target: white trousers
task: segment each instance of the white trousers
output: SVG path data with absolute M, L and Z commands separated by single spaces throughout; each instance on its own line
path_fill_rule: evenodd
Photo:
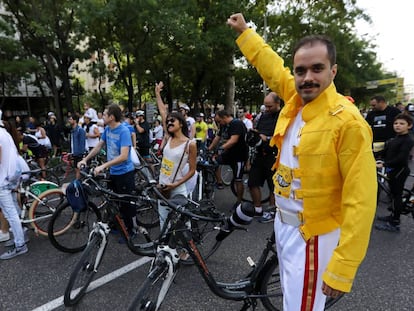
M 322 292 L 322 275 L 325 270 L 334 250 L 338 244 L 340 231 L 339 229 L 326 234 L 314 237 L 305 242 L 297 227 L 292 226 L 281 222 L 277 212 L 274 225 L 279 264 L 281 283 L 283 294 L 283 311 L 322 311 L 324 308 L 326 297 Z

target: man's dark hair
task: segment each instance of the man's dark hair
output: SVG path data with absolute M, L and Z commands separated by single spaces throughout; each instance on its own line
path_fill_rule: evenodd
M 413 120 L 411 116 L 407 114 L 403 113 L 401 113 L 397 115 L 394 119 L 394 121 L 400 119 L 400 120 L 404 120 L 409 124 L 407 125 L 411 125 L 413 124 Z
M 116 122 L 120 122 L 122 118 L 122 112 L 120 106 L 116 104 L 111 104 L 109 105 L 108 105 L 106 109 L 107 109 L 107 115 L 113 115 L 114 117 Z
M 79 115 L 75 114 L 73 114 L 69 117 L 71 118 L 78 123 L 80 118 Z
M 216 116 L 220 117 L 219 118 L 229 117 L 232 115 L 230 114 L 225 110 L 220 110 L 216 112 Z
M 385 97 L 381 95 L 378 95 L 371 97 L 370 101 L 371 100 L 376 100 L 378 102 L 386 102 Z
M 302 47 L 307 46 L 307 45 L 312 46 L 317 43 L 321 43 L 327 47 L 328 56 L 330 61 L 331 65 L 332 66 L 336 64 L 336 48 L 334 44 L 329 37 L 322 35 L 312 35 L 301 38 L 296 44 L 293 51 L 293 57 L 294 57 L 297 51 Z

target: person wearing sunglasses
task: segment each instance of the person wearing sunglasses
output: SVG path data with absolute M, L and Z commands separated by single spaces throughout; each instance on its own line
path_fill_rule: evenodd
M 164 147 L 159 179 L 159 187 L 162 189 L 163 193 L 171 198 L 181 195 L 187 197 L 191 190 L 189 186 L 194 177 L 196 168 L 196 158 L 197 152 L 196 143 L 189 139 L 189 130 L 184 116 L 178 112 L 172 112 L 168 113 L 167 107 L 164 103 L 161 96 L 161 92 L 163 88 L 163 82 L 156 84 L 155 91 L 158 108 L 161 116 L 165 134 L 164 139 Z M 168 209 L 159 203 L 160 226 L 161 228 L 168 214 Z

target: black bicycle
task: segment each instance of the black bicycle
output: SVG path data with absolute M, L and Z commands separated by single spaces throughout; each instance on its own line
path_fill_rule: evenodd
M 86 180 L 88 180 L 95 190 L 100 192 L 104 198 L 101 206 L 97 209 L 91 208 L 96 214 L 97 221 L 93 222 L 92 229 L 88 234 L 86 247 L 71 274 L 64 295 L 64 302 L 65 306 L 72 306 L 78 303 L 84 295 L 90 283 L 93 279 L 97 272 L 109 241 L 109 234 L 112 229 L 117 229 L 126 243 L 129 250 L 135 254 L 143 256 L 154 256 L 154 241 L 156 237 L 150 237 L 146 231 L 137 231 L 136 234 L 131 235 L 127 230 L 120 214 L 118 203 L 123 202 L 127 202 L 140 208 L 142 202 L 155 200 L 147 196 L 124 194 L 118 194 L 111 191 L 100 185 L 92 175 L 86 175 Z
M 202 217 L 188 210 L 185 201 L 169 200 L 163 199 L 171 209 L 164 227 L 168 228 L 165 238 L 158 243 L 156 255 L 152 262 L 148 275 L 139 288 L 136 295 L 130 305 L 128 310 L 139 310 L 154 311 L 158 310 L 167 294 L 168 290 L 172 283 L 179 267 L 179 249 L 183 248 L 188 252 L 211 291 L 218 296 L 225 299 L 245 302 L 241 310 L 255 309 L 257 305 L 259 299 L 267 310 L 276 311 L 281 310 L 283 298 L 280 286 L 280 280 L 275 243 L 274 233 L 271 234 L 257 263 L 250 259 L 252 269 L 246 277 L 233 283 L 220 282 L 215 279 L 208 267 L 202 252 L 198 249 L 190 230 L 186 224 L 190 218 L 201 219 L 208 222 L 215 220 L 208 217 Z M 326 308 L 332 306 L 338 299 L 327 298 Z M 161 193 L 156 193 L 161 197 Z
M 111 199 L 113 205 L 126 200 L 110 191 L 108 193 L 107 188 L 109 181 L 104 175 L 100 176 L 94 176 L 82 171 L 81 173 L 84 178 L 82 182 L 84 192 L 88 194 L 88 200 L 87 207 L 80 211 L 72 209 L 66 200 L 58 207 L 51 217 L 48 228 L 48 237 L 54 247 L 63 252 L 74 253 L 84 250 L 88 242 L 89 234 L 93 228 L 93 224 L 102 220 L 101 212 Z M 136 244 L 140 238 L 145 244 L 159 233 L 159 220 L 157 207 L 157 203 L 146 198 L 155 196 L 150 193 L 150 183 L 156 183 L 147 179 L 147 174 L 141 172 L 139 186 L 139 196 L 134 193 L 130 195 L 130 203 L 136 207 L 135 228 L 138 233 L 135 237 Z
M 197 168 L 196 166 L 197 174 L 197 178 L 196 183 L 194 189 L 191 194 L 191 199 L 195 201 L 200 203 L 207 202 L 214 202 L 215 191 L 216 177 L 215 172 L 219 165 L 213 158 L 214 153 L 206 153 L 200 150 L 197 159 Z
M 255 159 L 256 155 L 256 149 L 252 147 L 249 147 L 249 157 L 244 168 L 242 179 L 242 183 L 244 190 L 243 189 L 243 194 L 242 201 L 252 203 L 252 199 L 248 185 L 249 174 L 250 170 L 251 162 L 252 164 Z M 265 203 L 269 201 L 271 193 L 265 183 L 265 187 L 261 187 L 262 195 L 261 203 Z M 237 197 L 237 192 L 235 183 L 234 179 L 232 179 L 231 184 L 231 190 L 233 194 L 233 195 Z
M 377 204 L 383 203 L 388 206 L 388 209 L 392 209 L 392 203 L 393 199 L 390 188 L 389 183 L 389 178 L 385 172 L 381 170 L 377 170 L 377 181 L 378 185 L 377 200 Z M 400 215 L 407 215 L 411 214 L 414 219 L 414 183 L 410 189 L 406 188 L 403 189 L 402 200 L 403 204 L 403 208 Z M 409 177 L 414 177 L 414 174 L 410 174 Z
M 137 195 L 121 194 L 117 194 L 103 187 L 97 182 L 93 176 L 87 174 L 87 179 L 93 184 L 95 189 L 103 194 L 104 198 L 103 205 L 97 208 L 97 220 L 93 223 L 92 228 L 88 235 L 86 247 L 83 252 L 79 261 L 72 272 L 64 294 L 64 302 L 66 306 L 72 306 L 78 303 L 85 293 L 90 283 L 97 272 L 107 246 L 109 232 L 114 228 L 118 229 L 125 241 L 128 248 L 135 254 L 143 256 L 155 256 L 156 248 L 165 237 L 166 227 L 161 231 L 157 228 L 150 232 L 149 229 L 139 224 L 134 235 L 130 235 L 126 229 L 120 214 L 117 202 L 128 202 L 137 206 L 137 214 L 139 214 L 139 208 L 145 210 L 146 202 L 151 204 L 158 203 L 158 199 L 145 194 Z M 202 215 L 208 215 L 208 219 L 213 219 L 215 225 L 221 226 L 226 218 L 206 206 L 202 207 L 196 205 L 192 205 L 194 210 L 198 213 L 199 219 L 194 218 L 189 226 L 195 241 L 199 245 L 200 249 L 205 249 L 205 256 L 208 257 L 218 248 L 219 244 L 210 242 L 213 240 L 209 232 L 214 229 L 204 224 Z M 158 196 L 159 192 L 156 190 L 156 186 L 153 184 L 147 188 Z M 188 258 L 182 258 L 185 263 L 193 264 Z

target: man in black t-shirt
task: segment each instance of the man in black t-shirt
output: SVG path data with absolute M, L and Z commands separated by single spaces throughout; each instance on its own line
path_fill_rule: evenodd
M 394 119 L 400 112 L 397 108 L 393 107 L 387 105 L 385 98 L 382 96 L 378 95 L 371 98 L 370 104 L 373 109 L 367 114 L 366 120 L 371 127 L 373 132 L 373 146 L 374 154 L 376 158 L 382 158 L 382 155 L 385 141 L 396 136 L 393 127 Z
M 228 113 L 224 110 L 219 110 L 215 116 L 215 120 L 220 126 L 220 130 L 209 147 L 208 150 L 214 150 L 215 147 L 220 141 L 225 132 L 228 140 L 221 146 L 222 152 L 218 157 L 217 160 L 220 164 L 227 164 L 231 166 L 233 170 L 233 177 L 237 194 L 237 199 L 236 206 L 240 203 L 242 198 L 244 189 L 242 181 L 242 177 L 244 172 L 244 166 L 248 156 L 248 147 L 245 140 L 246 132 L 246 128 L 244 124 L 241 120 L 235 119 Z M 219 175 L 216 180 L 220 180 Z
M 275 199 L 273 193 L 274 189 L 272 168 L 274 163 L 278 148 L 269 146 L 269 142 L 274 132 L 275 127 L 281 107 L 281 100 L 273 91 L 265 97 L 264 102 L 265 109 L 255 127 L 256 128 L 250 131 L 254 131 L 258 134 L 256 139 L 252 139 L 248 141 L 249 146 L 255 147 L 255 156 L 252 160 L 248 183 L 253 202 L 255 209 L 256 215 L 263 215 L 259 220 L 259 222 L 265 223 L 273 220 L 273 215 L 275 215 L 268 212 L 263 213 L 261 203 L 261 188 L 266 180 L 269 189 L 270 199 L 269 206 L 275 206 Z
M 149 149 L 150 147 L 150 141 L 149 137 L 150 133 L 150 128 L 149 124 L 146 120 L 145 118 L 145 114 L 143 110 L 138 110 L 136 113 L 135 127 L 136 133 L 136 137 L 138 150 L 141 156 L 147 159 L 151 158 L 150 157 Z

